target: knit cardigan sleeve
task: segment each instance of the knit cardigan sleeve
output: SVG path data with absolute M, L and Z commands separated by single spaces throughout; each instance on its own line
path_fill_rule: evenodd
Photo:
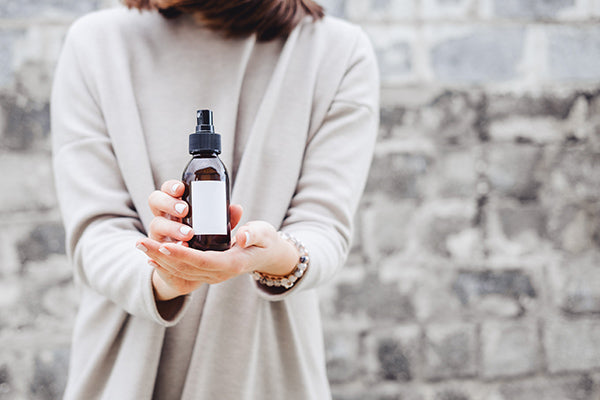
M 86 72 L 84 61 L 78 53 L 85 45 L 85 32 L 78 31 L 79 27 L 76 23 L 68 34 L 56 69 L 51 100 L 51 120 L 53 159 L 55 182 L 67 238 L 67 253 L 75 269 L 74 273 L 76 282 L 94 291 L 120 306 L 128 313 L 150 319 L 164 326 L 174 325 L 181 317 L 188 302 L 187 296 L 177 313 L 166 319 L 158 312 L 151 281 L 152 269 L 147 263 L 147 257 L 135 248 L 136 241 L 144 235 L 144 229 L 121 174 L 97 99 L 94 83 Z
M 327 111 L 319 126 L 309 135 L 301 172 L 296 191 L 281 229 L 294 236 L 304 244 L 310 255 L 310 266 L 304 276 L 290 289 L 282 293 L 277 293 L 271 288 L 258 284 L 259 291 L 264 298 L 271 300 L 280 300 L 299 290 L 312 289 L 330 280 L 345 262 L 352 236 L 354 216 L 363 192 L 372 159 L 379 121 L 379 77 L 375 54 L 365 33 L 355 26 L 355 42 L 353 50 L 346 62 L 345 71 Z

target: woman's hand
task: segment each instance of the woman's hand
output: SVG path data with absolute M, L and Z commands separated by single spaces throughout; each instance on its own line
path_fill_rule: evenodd
M 280 237 L 273 226 L 263 221 L 252 221 L 239 228 L 233 240 L 232 248 L 224 252 L 195 250 L 187 247 L 187 242 L 194 236 L 190 227 L 181 223 L 181 218 L 188 214 L 187 204 L 180 199 L 184 191 L 182 182 L 170 180 L 164 183 L 159 191 L 153 192 L 149 198 L 149 205 L 155 216 L 150 225 L 149 238 L 138 241 L 137 248 L 145 252 L 150 258 L 149 263 L 155 268 L 152 280 L 157 300 L 167 300 L 190 293 L 205 283 L 219 283 L 245 273 L 256 270 L 271 275 L 285 275 L 291 272 L 298 261 L 299 254 L 295 246 Z M 231 205 L 229 210 L 232 229 L 238 224 L 242 214 L 242 208 L 238 205 Z

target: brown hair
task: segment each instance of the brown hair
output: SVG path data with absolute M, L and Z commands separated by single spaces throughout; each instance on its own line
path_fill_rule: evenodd
M 174 18 L 182 14 L 193 13 L 199 13 L 201 20 L 208 28 L 224 32 L 227 37 L 240 37 L 255 33 L 258 40 L 264 41 L 287 36 L 305 16 L 310 16 L 315 20 L 322 18 L 324 14 L 322 7 L 312 0 L 123 0 L 126 6 L 143 10 L 157 9 L 165 18 Z

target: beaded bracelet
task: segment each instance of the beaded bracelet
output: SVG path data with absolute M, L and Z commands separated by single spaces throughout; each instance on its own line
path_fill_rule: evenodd
M 270 287 L 282 287 L 289 290 L 304 274 L 308 268 L 309 264 L 309 258 L 308 253 L 304 245 L 299 240 L 285 232 L 278 231 L 279 235 L 284 239 L 292 243 L 297 249 L 300 254 L 299 261 L 294 268 L 291 273 L 285 276 L 273 276 L 256 271 L 251 272 L 252 277 L 260 284 Z

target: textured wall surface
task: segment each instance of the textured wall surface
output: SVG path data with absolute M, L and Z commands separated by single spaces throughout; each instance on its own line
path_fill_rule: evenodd
M 345 271 L 321 291 L 329 374 L 336 399 L 467 400 L 600 400 L 600 0 L 331 0 L 323 2 L 331 13 L 362 25 L 371 38 L 378 54 L 382 79 L 382 124 L 370 179 L 357 218 L 354 244 Z M 70 334 L 78 300 L 64 252 L 64 235 L 54 193 L 50 163 L 48 101 L 53 70 L 67 26 L 84 12 L 114 5 L 115 0 L 1 0 L 0 5 L 0 170 L 4 187 L 0 191 L 0 399 L 57 399 L 64 389 Z

